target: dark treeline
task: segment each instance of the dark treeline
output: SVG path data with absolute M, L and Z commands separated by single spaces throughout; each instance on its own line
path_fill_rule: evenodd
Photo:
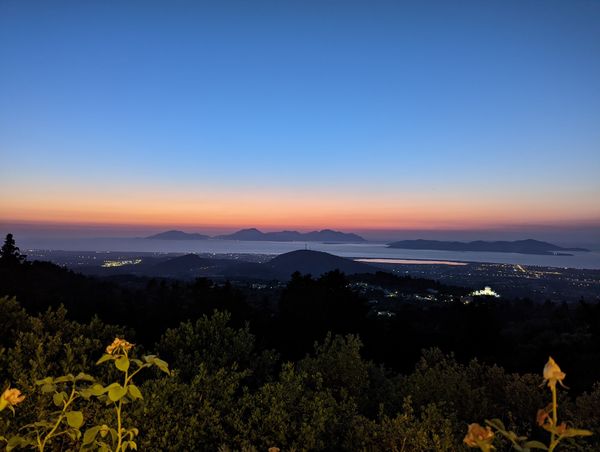
M 84 276 L 50 263 L 37 261 L 0 266 L 0 294 L 15 297 L 27 311 L 35 314 L 63 304 L 73 320 L 88 321 L 95 316 L 107 323 L 125 326 L 134 332 L 136 340 L 148 346 L 156 343 L 166 329 L 211 313 L 215 310 L 230 312 L 233 326 L 242 327 L 248 322 L 261 347 L 278 350 L 283 359 L 299 359 L 311 350 L 315 341 L 323 340 L 327 332 L 359 334 L 364 346 L 365 356 L 392 369 L 404 372 L 411 370 L 424 348 L 439 347 L 465 361 L 475 357 L 485 362 L 499 364 L 511 371 L 531 372 L 551 354 L 571 370 L 571 384 L 576 391 L 589 388 L 600 376 L 600 305 L 581 301 L 575 304 L 535 303 L 528 300 L 484 300 L 470 304 L 448 303 L 400 304 L 395 317 L 383 319 L 370 315 L 366 299 L 349 288 L 347 278 L 338 272 L 331 272 L 317 279 L 295 273 L 283 291 L 263 293 L 245 286 L 234 286 L 228 283 L 217 284 L 203 278 L 190 282 L 156 279 L 123 278 L 121 283 Z M 416 291 L 426 287 L 419 279 L 403 278 L 383 273 L 378 275 L 387 284 L 391 278 L 397 279 L 397 286 Z M 370 275 L 370 282 L 376 281 L 377 275 Z
M 0 296 L 11 296 L 0 301 L 0 326 L 3 332 L 0 345 L 1 382 L 32 389 L 31 379 L 88 368 L 117 333 L 137 343 L 137 349 L 158 352 L 176 371 L 176 378 L 150 378 L 142 384 L 144 391 L 155 395 L 130 414 L 132 422 L 147 423 L 142 450 L 215 450 L 221 446 L 249 449 L 270 447 L 324 450 L 391 450 L 400 444 L 408 444 L 408 450 L 457 450 L 467 423 L 494 417 L 535 438 L 544 435 L 535 425 L 535 411 L 546 404 L 539 374 L 551 354 L 566 372 L 570 391 L 562 405 L 572 423 L 599 431 L 600 373 L 600 307 L 596 304 L 538 304 L 525 300 L 486 300 L 469 304 L 456 303 L 402 304 L 393 318 L 374 317 L 365 298 L 350 288 L 346 276 L 335 271 L 316 278 L 295 273 L 284 289 L 268 291 L 199 279 L 191 282 L 123 277 L 119 282 L 86 277 L 50 263 L 1 258 L 0 263 Z M 415 292 L 432 286 L 420 280 L 381 274 L 368 277 Z M 439 290 L 459 291 L 437 284 Z M 597 445 L 598 434 L 588 443 Z

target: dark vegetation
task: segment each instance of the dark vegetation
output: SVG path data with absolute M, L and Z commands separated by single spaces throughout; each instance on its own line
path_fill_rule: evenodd
M 545 434 L 535 423 L 536 410 L 547 403 L 544 389 L 540 387 L 542 366 L 551 354 L 566 373 L 569 390 L 560 402 L 565 419 L 596 432 L 592 438 L 567 445 L 575 450 L 599 450 L 600 442 L 600 305 L 581 302 L 577 304 L 538 304 L 525 300 L 486 300 L 469 304 L 456 303 L 406 304 L 398 308 L 396 317 L 382 319 L 372 314 L 366 299 L 350 288 L 348 279 L 340 272 L 329 272 L 316 279 L 296 272 L 283 289 L 263 290 L 200 279 L 189 282 L 152 278 L 122 277 L 117 281 L 86 277 L 47 262 L 27 262 L 9 237 L 0 253 L 0 297 L 0 349 L 0 384 L 19 387 L 29 397 L 18 415 L 32 420 L 41 406 L 32 382 L 44 376 L 95 370 L 94 362 L 117 334 L 137 344 L 136 352 L 157 352 L 176 372 L 175 377 L 148 376 L 141 386 L 146 399 L 127 415 L 140 429 L 139 450 L 265 450 L 269 447 L 303 450 L 460 450 L 467 423 L 500 417 L 508 427 L 534 438 Z M 362 276 L 366 282 L 393 284 L 400 290 L 417 292 L 433 285 L 441 292 L 459 289 L 420 280 L 379 273 Z M 12 432 L 13 424 L 0 420 L 0 436 Z M 96 376 L 110 380 L 97 369 Z

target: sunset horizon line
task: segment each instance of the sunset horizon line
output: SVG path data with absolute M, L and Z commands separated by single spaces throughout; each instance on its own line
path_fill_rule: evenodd
M 269 232 L 285 230 L 295 230 L 300 232 L 317 231 L 328 229 L 346 232 L 413 232 L 417 231 L 428 232 L 491 232 L 496 231 L 501 232 L 522 231 L 539 229 L 544 230 L 564 230 L 584 228 L 600 228 L 600 219 L 591 218 L 573 221 L 564 220 L 552 222 L 493 224 L 455 224 L 447 222 L 441 224 L 427 223 L 392 226 L 379 226 L 373 225 L 324 223 L 310 224 L 300 222 L 296 223 L 267 224 L 259 222 L 251 223 L 231 223 L 227 224 L 211 223 L 190 223 L 173 221 L 155 222 L 134 222 L 80 221 L 34 220 L 24 219 L 0 219 L 0 227 L 30 227 L 36 229 L 48 228 L 57 230 L 80 229 L 135 230 L 158 230 L 162 231 L 171 230 L 182 230 L 186 232 L 235 231 L 254 228 L 264 232 Z

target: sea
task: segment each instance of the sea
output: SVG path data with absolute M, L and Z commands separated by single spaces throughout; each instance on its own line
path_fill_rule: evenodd
M 386 243 L 368 242 L 352 244 L 342 243 L 297 242 L 243 241 L 212 239 L 200 240 L 155 240 L 139 238 L 47 238 L 24 237 L 17 243 L 25 254 L 29 250 L 61 250 L 65 251 L 120 252 L 187 253 L 277 255 L 296 250 L 303 249 L 321 251 L 348 258 L 359 258 L 405 260 L 414 264 L 412 261 L 469 262 L 481 262 L 515 264 L 534 266 L 586 269 L 600 269 L 600 249 L 595 249 L 589 252 L 568 252 L 573 256 L 547 255 L 534 255 L 511 253 L 441 251 L 431 250 L 408 250 L 389 248 Z

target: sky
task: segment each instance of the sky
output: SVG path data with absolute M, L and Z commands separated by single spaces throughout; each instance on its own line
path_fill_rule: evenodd
M 345 230 L 534 230 L 538 228 L 600 231 L 600 2 L 596 0 L 546 1 L 284 1 L 52 1 L 1 0 L 0 13 L 0 224 L 47 225 L 52 228 L 103 227 L 111 230 L 141 227 L 173 227 L 196 231 L 258 227 L 267 230 L 333 228 Z

